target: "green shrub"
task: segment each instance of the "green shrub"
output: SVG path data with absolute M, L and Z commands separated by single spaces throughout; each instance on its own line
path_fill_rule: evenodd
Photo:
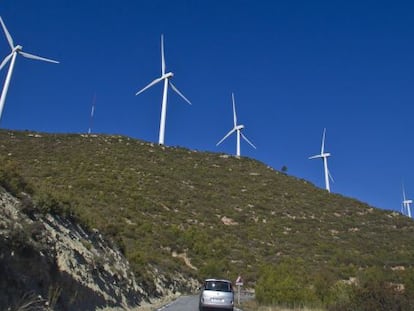
M 411 291 L 392 282 L 393 275 L 388 271 L 379 267 L 372 267 L 360 273 L 358 277 L 358 282 L 350 285 L 341 285 L 341 291 L 336 292 L 336 300 L 328 306 L 328 311 L 411 311 L 414 304 L 414 298 Z
M 30 194 L 33 192 L 32 188 L 20 172 L 20 169 L 17 163 L 5 157 L 0 157 L 0 164 L 1 162 L 0 171 L 0 185 L 13 195 L 20 198 L 21 193 L 24 192 Z
M 328 292 L 330 298 L 328 302 L 327 300 L 325 304 L 327 306 L 329 311 L 351 311 L 352 302 L 354 298 L 354 286 L 346 283 L 342 281 L 338 281 L 337 283 L 332 286 Z
M 37 209 L 43 214 L 49 214 L 53 215 L 64 216 L 72 219 L 76 219 L 74 211 L 71 207 L 71 202 L 63 202 L 58 199 L 52 195 L 48 193 L 43 193 L 45 194 L 36 195 L 34 199 L 34 203 Z
M 208 259 L 205 264 L 200 268 L 200 272 L 199 273 L 202 279 L 209 278 L 228 278 L 229 268 L 228 262 L 226 262 L 226 260 L 218 258 L 211 258 L 213 259 Z
M 273 266 L 265 266 L 262 270 L 256 286 L 256 298 L 260 304 L 265 304 L 280 305 L 290 307 L 296 307 L 306 305 L 316 305 L 318 301 L 314 288 L 311 285 L 307 277 L 306 270 L 304 266 L 304 262 L 301 260 L 286 259 Z

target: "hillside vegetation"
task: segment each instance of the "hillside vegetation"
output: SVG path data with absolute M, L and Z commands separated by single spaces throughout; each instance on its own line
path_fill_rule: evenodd
M 37 204 L 52 212 L 70 215 L 91 229 L 96 228 L 115 241 L 129 260 L 137 276 L 137 280 L 148 287 L 153 286 L 147 269 L 155 269 L 172 280 L 176 271 L 201 279 L 207 276 L 227 277 L 233 280 L 241 274 L 247 286 L 252 287 L 274 268 L 280 266 L 299 271 L 302 275 L 313 276 L 328 280 L 349 280 L 362 271 L 376 267 L 393 272 L 393 281 L 400 281 L 411 272 L 414 261 L 414 222 L 398 213 L 381 210 L 355 200 L 327 192 L 306 181 L 285 174 L 249 158 L 237 158 L 222 154 L 192 151 L 187 149 L 161 146 L 121 136 L 35 133 L 2 130 L 0 134 L 1 177 L 7 181 L 9 188 L 29 193 Z

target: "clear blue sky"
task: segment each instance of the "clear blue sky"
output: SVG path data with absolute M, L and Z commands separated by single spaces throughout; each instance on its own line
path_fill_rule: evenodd
M 16 44 L 22 44 L 24 51 L 61 61 L 58 65 L 18 58 L 0 125 L 2 128 L 64 133 L 85 133 L 89 128 L 92 99 L 96 92 L 96 108 L 92 129 L 94 133 L 119 134 L 157 143 L 162 91 L 161 84 L 138 96 L 134 94 L 160 74 L 160 34 L 164 34 L 167 69 L 174 72 L 173 82 L 193 102 L 191 107 L 174 93 L 169 93 L 165 143 L 169 146 L 180 146 L 197 150 L 234 154 L 236 146 L 235 136 L 216 148 L 216 143 L 232 128 L 231 92 L 235 93 L 239 121 L 246 126 L 244 133 L 257 147 L 257 151 L 243 142 L 241 153 L 277 169 L 286 166 L 290 175 L 305 179 L 319 187 L 324 188 L 322 161 L 308 160 L 309 156 L 319 153 L 323 128 L 327 127 L 326 150 L 330 152 L 329 167 L 335 181 L 331 186 L 332 192 L 357 199 L 379 208 L 400 210 L 402 197 L 401 185 L 404 180 L 407 196 L 414 198 L 413 136 L 414 96 L 414 1 L 332 1 L 178 0 L 170 1 L 36 0 L 6 0 L 0 2 L 0 12 Z M 4 58 L 10 51 L 2 30 L 0 36 L 0 57 Z M 7 70 L 6 66 L 0 73 L 1 86 Z

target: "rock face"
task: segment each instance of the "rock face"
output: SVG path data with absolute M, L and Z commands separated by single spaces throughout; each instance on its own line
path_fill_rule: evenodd
M 94 310 L 98 308 L 115 307 L 122 309 L 128 309 L 150 300 L 149 294 L 138 285 L 127 261 L 120 251 L 116 250 L 98 231 L 88 232 L 80 226 L 69 220 L 58 216 L 21 213 L 23 203 L 0 188 L 0 310 L 16 310 L 28 306 L 27 310 Z

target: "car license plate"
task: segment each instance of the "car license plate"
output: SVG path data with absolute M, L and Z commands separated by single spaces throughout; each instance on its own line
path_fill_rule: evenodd
M 224 299 L 220 298 L 211 298 L 211 301 L 214 302 L 224 302 Z

